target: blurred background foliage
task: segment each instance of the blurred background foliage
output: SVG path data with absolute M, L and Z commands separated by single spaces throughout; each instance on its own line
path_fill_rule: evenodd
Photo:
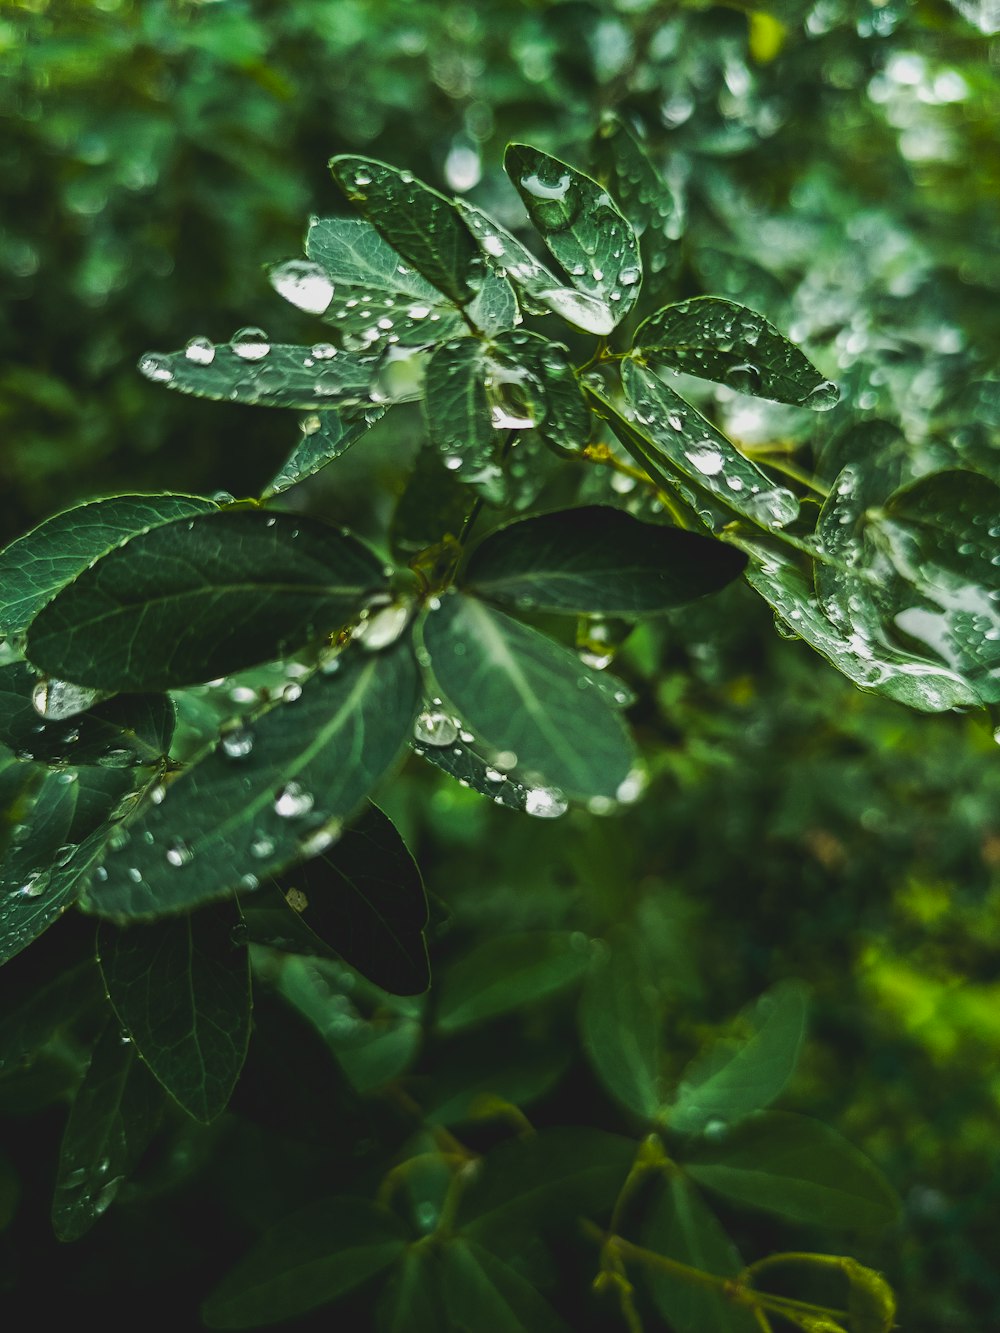
M 78 498 L 134 488 L 255 493 L 295 438 L 291 416 L 165 396 L 133 370 L 141 352 L 259 322 L 274 336 L 309 341 L 315 327 L 268 291 L 261 266 L 298 253 L 307 215 L 342 210 L 325 167 L 330 154 L 353 150 L 394 162 L 519 224 L 498 164 L 508 138 L 530 140 L 582 166 L 599 164 L 603 119 L 613 110 L 642 134 L 670 189 L 660 223 L 677 256 L 656 278 L 667 298 L 711 292 L 754 306 L 802 343 L 844 397 L 819 425 L 731 393 L 716 389 L 710 408 L 748 446 L 778 437 L 817 466 L 870 418 L 898 426 L 916 462 L 959 458 L 996 477 L 1000 426 L 1000 154 L 1000 13 L 994 0 L 774 0 L 755 4 L 405 0 L 6 0 L 0 7 L 0 527 L 3 541 Z M 883 1267 L 900 1291 L 901 1323 L 911 1333 L 981 1328 L 1000 1304 L 994 1245 L 1000 1192 L 1000 825 L 996 746 L 982 715 L 924 717 L 859 693 L 802 645 L 776 637 L 762 602 L 738 588 L 628 639 L 615 666 L 638 693 L 632 717 L 652 775 L 645 797 L 620 817 L 537 821 L 513 816 L 413 762 L 385 800 L 412 845 L 436 904 L 431 950 L 437 976 L 494 936 L 557 928 L 598 937 L 626 916 L 643 925 L 667 999 L 669 1064 L 676 1067 L 749 1000 L 783 977 L 804 977 L 814 988 L 812 1034 L 788 1105 L 834 1123 L 886 1170 L 907 1204 L 899 1231 L 862 1258 Z M 41 1280 L 95 1311 L 155 1288 L 182 1321 L 251 1234 L 302 1198 L 321 1141 L 321 1173 L 338 1182 L 363 1168 L 381 1131 L 353 1106 L 320 1043 L 289 1055 L 294 1014 L 262 993 L 254 1052 L 235 1115 L 209 1130 L 186 1127 L 85 1243 L 58 1250 L 47 1219 L 65 1089 L 79 1075 L 72 1050 L 0 1086 L 11 1168 L 0 1171 L 0 1223 L 7 1223 L 0 1283 L 11 1299 Z M 509 1054 L 513 1100 L 537 1123 L 617 1123 L 575 1046 L 571 991 L 426 1048 L 417 1079 Z M 341 460 L 301 500 L 371 529 L 404 486 L 420 423 L 396 411 L 378 449 Z M 735 1217 L 732 1229 L 749 1257 L 804 1238 Z M 4 993 L 76 947 L 69 924 L 6 981 Z

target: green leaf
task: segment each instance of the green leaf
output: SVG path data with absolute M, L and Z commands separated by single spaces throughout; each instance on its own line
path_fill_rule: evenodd
M 453 1328 L 487 1328 L 493 1333 L 559 1333 L 568 1328 L 547 1303 L 539 1296 L 530 1282 L 478 1243 L 458 1237 L 443 1247 L 441 1280 L 445 1307 Z
M 531 789 L 511 775 L 493 766 L 463 740 L 459 731 L 447 744 L 412 742 L 414 752 L 455 779 L 506 808 L 522 812 L 526 810 Z M 437 711 L 425 709 L 423 716 L 430 712 L 433 716 Z M 437 735 L 448 735 L 439 731 Z
M 741 553 L 714 540 L 668 526 L 646 524 L 611 506 L 587 506 L 519 520 L 491 534 L 475 549 L 462 575 L 462 581 L 479 594 L 522 609 L 635 617 L 666 611 L 724 587 L 739 575 L 747 561 Z
M 422 345 L 443 340 L 461 331 L 465 326 L 455 306 L 442 298 L 442 293 L 404 263 L 401 256 L 368 220 L 353 218 L 314 218 L 310 222 L 305 245 L 306 252 L 336 289 L 323 312 L 324 319 L 338 331 L 345 346 L 358 350 L 385 342 L 391 334 L 395 343 L 406 346 Z M 289 264 L 270 271 L 272 285 L 294 303 L 295 273 Z M 378 319 L 391 319 L 391 329 L 379 326 Z
M 247 951 L 233 942 L 239 918 L 233 905 L 213 905 L 182 917 L 124 929 L 102 922 L 98 940 L 98 955 L 110 1002 L 148 1068 L 172 1097 L 194 1118 L 208 1124 L 225 1109 L 244 1063 L 250 1035 L 250 977 Z
M 89 502 L 53 516 L 0 552 L 0 634 L 18 634 L 26 628 L 44 605 L 62 588 L 86 570 L 90 564 L 139 533 L 156 525 L 218 509 L 214 502 L 197 496 L 169 495 L 123 495 Z
M 794 1072 L 804 1036 L 807 1012 L 807 990 L 799 983 L 784 983 L 759 999 L 744 1021 L 751 1033 L 743 1040 L 718 1042 L 691 1062 L 681 1076 L 677 1098 L 669 1111 L 668 1122 L 671 1128 L 686 1133 L 701 1133 L 714 1122 L 730 1125 L 769 1105 L 781 1092 Z
M 165 695 L 120 696 L 70 718 L 54 721 L 41 718 L 31 701 L 40 679 L 22 662 L 0 667 L 0 743 L 13 749 L 22 760 L 35 759 L 50 764 L 97 765 L 121 767 L 154 763 L 167 753 L 176 715 L 171 700 Z
M 464 482 L 498 481 L 500 469 L 496 459 L 499 436 L 493 425 L 486 386 L 489 364 L 487 348 L 477 340 L 460 338 L 442 344 L 435 351 L 427 368 L 424 407 L 428 436 L 453 474 Z
M 82 1237 L 108 1208 L 155 1133 L 162 1109 L 162 1098 L 131 1043 L 123 1040 L 115 1023 L 109 1021 L 95 1046 L 89 1067 L 73 1103 L 62 1141 L 52 1209 L 52 1224 L 59 1241 L 72 1241 Z
M 597 1075 L 612 1096 L 641 1118 L 653 1118 L 660 1106 L 659 1073 L 661 1046 L 662 1008 L 644 955 L 631 935 L 621 930 L 614 932 L 605 953 L 593 962 L 580 997 L 579 1019 L 581 1043 Z
M 881 1172 L 861 1153 L 829 1127 L 817 1121 L 786 1113 L 764 1112 L 754 1116 L 722 1138 L 704 1143 L 684 1164 L 685 1170 L 698 1182 L 733 1201 L 762 1209 L 801 1224 L 857 1230 L 877 1229 L 891 1224 L 898 1216 L 899 1200 Z
M 588 331 L 600 334 L 608 333 L 629 313 L 638 296 L 642 273 L 638 241 L 632 228 L 601 184 L 559 160 L 525 144 L 509 144 L 503 164 L 548 249 L 571 278 L 574 287 L 605 313 L 603 320 L 593 320 Z M 547 303 L 560 312 L 549 296 Z
M 221 740 L 166 788 L 159 804 L 150 804 L 129 826 L 129 841 L 112 849 L 86 889 L 82 902 L 87 910 L 115 918 L 149 918 L 182 911 L 239 889 L 252 890 L 262 880 L 329 845 L 339 823 L 350 816 L 394 761 L 410 735 L 418 697 L 417 668 L 408 644 L 401 642 L 383 653 L 367 654 L 351 648 L 338 660 L 338 670 L 314 675 L 302 684 L 300 698 L 280 703 Z
M 680 1172 L 672 1171 L 664 1180 L 642 1229 L 642 1242 L 645 1247 L 675 1261 L 722 1278 L 735 1278 L 744 1266 L 732 1242 L 699 1193 Z M 750 1312 L 726 1299 L 722 1293 L 651 1266 L 644 1270 L 645 1279 L 656 1307 L 675 1333 L 753 1333 L 759 1327 Z
M 589 440 L 592 424 L 590 411 L 564 345 L 528 332 L 519 330 L 501 334 L 494 339 L 494 347 L 504 363 L 493 372 L 494 383 L 515 376 L 538 430 L 544 439 L 558 449 L 579 452 Z
M 406 1234 L 402 1224 L 388 1212 L 361 1198 L 336 1197 L 319 1200 L 287 1218 L 265 1234 L 210 1295 L 203 1308 L 203 1318 L 210 1328 L 245 1328 L 282 1322 L 334 1301 L 393 1264 L 404 1253 Z
M 394 556 L 401 563 L 407 563 L 414 555 L 439 542 L 448 535 L 455 536 L 462 530 L 470 505 L 470 496 L 451 471 L 445 467 L 437 450 L 425 442 L 418 453 L 412 470 L 394 511 L 390 533 L 391 549 Z
M 518 304 L 514 289 L 503 274 L 490 266 L 486 266 L 482 274 L 477 292 L 467 309 L 468 318 L 481 332 L 489 336 L 497 335 L 514 327 L 518 318 Z
M 572 288 L 566 288 L 562 280 L 548 269 L 515 237 L 487 214 L 464 200 L 456 200 L 455 205 L 491 266 L 495 265 L 516 284 L 524 313 L 546 315 L 562 303 L 571 308 L 574 298 L 579 294 Z M 582 309 L 593 318 L 608 320 L 603 305 L 584 299 Z M 589 329 L 589 323 L 580 326 Z
M 632 410 L 629 420 L 663 455 L 668 463 L 723 505 L 763 528 L 782 528 L 798 516 L 799 501 L 791 491 L 774 483 L 696 410 L 646 368 L 627 358 L 622 365 L 622 379 Z
M 745 572 L 746 580 L 769 604 L 785 625 L 859 687 L 885 696 L 922 711 L 935 712 L 979 704 L 978 695 L 962 677 L 945 668 L 855 634 L 848 635 L 827 619 L 813 594 L 807 576 L 787 554 L 741 538 L 740 545 L 751 554 L 751 563 Z
M 22 834 L 0 867 L 0 963 L 4 963 L 27 946 L 58 919 L 75 900 L 82 875 L 88 871 L 113 830 L 108 819 L 133 782 L 128 772 L 96 767 L 46 772 L 25 820 Z
M 499 1048 L 485 1045 L 476 1029 L 472 1028 L 459 1037 L 451 1037 L 446 1048 L 447 1056 L 421 1086 L 421 1106 L 425 1124 L 459 1125 L 473 1123 L 501 1103 L 522 1108 L 550 1093 L 564 1075 L 575 1053 L 569 1048 L 556 1050 L 545 1040 L 527 1043 L 521 1041 Z
M 684 221 L 682 205 L 650 160 L 645 149 L 625 122 L 613 115 L 605 115 L 595 137 L 597 159 L 606 167 L 601 179 L 610 178 L 611 190 L 639 238 L 644 264 L 648 300 L 650 284 L 656 286 L 676 271 L 681 259 L 678 240 L 682 233 Z
M 227 344 L 204 344 L 205 353 L 193 357 L 191 344 L 184 350 L 169 353 L 147 352 L 137 364 L 141 373 L 152 382 L 197 397 L 256 406 L 310 410 L 371 404 L 370 387 L 378 369 L 379 357 L 340 352 L 327 342 L 306 346 L 272 343 L 260 329 L 243 329 Z
M 455 962 L 444 974 L 437 991 L 437 1025 L 442 1032 L 451 1033 L 525 1006 L 564 989 L 578 981 L 587 970 L 589 959 L 587 949 L 578 947 L 573 934 L 558 930 L 506 935 L 484 941 Z
M 296 908 L 287 908 L 316 939 L 318 953 L 326 945 L 382 989 L 395 994 L 422 994 L 431 982 L 423 931 L 428 919 L 427 904 L 420 872 L 395 826 L 379 808 L 369 802 L 363 814 L 328 850 L 297 865 L 280 879 L 283 892 L 295 889 Z
M 89 958 L 84 962 L 41 982 L 30 992 L 22 996 L 15 1007 L 7 1009 L 0 1018 L 0 1078 L 16 1072 L 32 1060 L 46 1043 L 63 1028 L 102 1009 L 106 1003 L 99 971 L 94 960 Z
M 569 796 L 614 798 L 631 769 L 634 756 L 631 741 L 615 707 L 607 700 L 594 672 L 584 668 L 575 654 L 475 598 L 453 593 L 425 618 L 421 632 L 434 677 L 458 712 L 490 748 L 514 754 L 521 776 L 556 786 Z
M 83 573 L 42 610 L 29 629 L 26 652 L 31 663 L 51 675 L 108 690 L 162 689 L 203 681 L 272 659 L 339 625 L 359 610 L 366 595 L 385 585 L 382 564 L 355 539 L 318 519 L 261 510 L 227 510 L 167 524 L 137 536 Z
M 460 306 L 467 304 L 478 288 L 483 272 L 477 248 L 451 201 L 407 172 L 373 159 L 347 154 L 331 158 L 330 170 L 347 197 L 400 255 L 437 289 Z
M 281 493 L 316 473 L 345 452 L 385 415 L 385 408 L 372 405 L 361 414 L 341 413 L 330 411 L 306 415 L 299 423 L 302 437 L 276 475 L 262 493 L 262 498 L 268 498 Z
M 726 299 L 706 295 L 663 307 L 638 326 L 633 342 L 633 354 L 645 360 L 722 384 L 740 392 L 823 411 L 834 407 L 840 397 L 836 386 L 821 375 L 802 352 L 760 314 Z
M 446 1326 L 440 1290 L 441 1253 L 439 1248 L 418 1244 L 409 1246 L 400 1263 L 384 1285 L 378 1301 L 375 1324 L 378 1333 L 441 1333 Z
M 606 1218 L 628 1174 L 637 1148 L 633 1140 L 594 1129 L 575 1127 L 543 1129 L 528 1137 L 508 1141 L 488 1152 L 462 1196 L 455 1225 L 465 1235 L 487 1245 L 495 1235 L 512 1234 L 522 1237 L 525 1225 L 537 1230 L 552 1223 L 570 1223 L 581 1215 Z

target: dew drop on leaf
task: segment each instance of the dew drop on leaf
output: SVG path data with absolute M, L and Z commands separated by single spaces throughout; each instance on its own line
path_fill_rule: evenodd
M 290 260 L 273 268 L 269 277 L 275 290 L 291 304 L 307 313 L 321 315 L 328 309 L 334 294 L 334 284 L 320 266 L 310 261 L 300 260 Z
M 275 813 L 283 818 L 297 818 L 307 814 L 314 806 L 314 796 L 295 782 L 290 782 L 283 787 L 275 798 L 274 807 Z
M 559 791 L 553 788 L 537 787 L 527 789 L 525 800 L 525 812 L 532 816 L 542 818 L 556 818 L 564 814 L 568 808 L 568 803 Z
M 214 344 L 205 336 L 195 336 L 188 341 L 185 347 L 185 358 L 194 364 L 204 366 L 210 365 L 214 360 L 216 353 Z
M 441 747 L 452 744 L 459 735 L 459 727 L 455 720 L 446 713 L 436 710 L 425 710 L 419 714 L 414 723 L 414 739 L 421 743 Z
M 270 353 L 271 345 L 268 336 L 261 329 L 250 326 L 241 329 L 234 334 L 231 343 L 231 348 L 234 354 L 245 361 L 254 362 L 264 359 Z

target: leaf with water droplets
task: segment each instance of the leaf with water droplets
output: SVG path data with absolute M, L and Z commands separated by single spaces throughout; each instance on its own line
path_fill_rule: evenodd
M 231 343 L 218 345 L 210 364 L 192 360 L 187 350 L 170 353 L 149 352 L 140 359 L 139 369 L 150 381 L 192 396 L 256 406 L 317 410 L 370 404 L 369 389 L 380 359 L 373 355 L 357 355 L 323 343 L 307 346 L 272 344 L 256 330 L 254 340 L 242 339 L 237 334 Z
M 218 511 L 154 528 L 106 555 L 45 607 L 29 628 L 26 653 L 33 665 L 53 675 L 108 690 L 164 689 L 200 682 L 279 657 L 284 652 L 338 627 L 360 608 L 366 596 L 386 583 L 382 564 L 364 545 L 319 519 L 261 510 L 236 509 Z
M 427 369 L 424 408 L 429 439 L 439 452 L 447 468 L 462 482 L 495 484 L 502 479 L 496 456 L 500 436 L 493 426 L 486 385 L 489 364 L 487 348 L 477 340 L 462 338 L 444 343 L 436 349 Z
M 762 1209 L 800 1224 L 858 1231 L 881 1229 L 897 1220 L 900 1204 L 891 1186 L 873 1163 L 829 1126 L 803 1116 L 768 1111 L 753 1116 L 724 1136 L 700 1140 L 697 1150 L 684 1160 L 684 1170 L 702 1185 L 735 1202 Z
M 641 286 L 641 261 L 636 233 L 602 185 L 560 160 L 525 144 L 510 144 L 505 153 L 504 168 L 524 202 L 530 217 L 550 252 L 569 276 L 573 288 L 607 312 L 608 327 L 591 330 L 608 334 L 633 308 Z
M 331 158 L 330 170 L 349 200 L 403 258 L 437 289 L 458 305 L 466 305 L 477 293 L 483 270 L 477 248 L 451 200 L 405 171 L 373 159 L 347 154 Z
M 823 411 L 835 406 L 840 396 L 835 386 L 824 378 L 801 351 L 759 313 L 722 298 L 709 296 L 693 298 L 661 308 L 638 327 L 633 342 L 633 353 L 644 360 L 723 384 L 739 392 Z
M 613 194 L 639 238 L 648 298 L 650 285 L 656 289 L 675 273 L 681 258 L 678 240 L 683 231 L 684 217 L 681 202 L 650 160 L 645 148 L 625 122 L 612 114 L 603 119 L 594 139 L 596 158 L 604 167 L 601 179 L 609 179 Z
M 461 575 L 461 581 L 479 594 L 522 609 L 635 617 L 664 611 L 721 589 L 739 576 L 746 564 L 745 555 L 717 541 L 671 527 L 644 523 L 611 506 L 587 506 L 518 520 L 492 533 L 474 550 Z
M 333 285 L 332 299 L 323 310 L 324 320 L 339 332 L 342 343 L 353 348 L 369 346 L 376 350 L 389 343 L 411 346 L 434 343 L 459 333 L 465 326 L 456 308 L 396 251 L 369 221 L 357 218 L 314 218 L 310 222 L 305 245 L 306 252 Z M 271 271 L 271 283 L 284 294 L 294 280 L 294 273 L 281 273 L 285 265 Z M 380 325 L 379 320 L 390 320 L 390 328 Z
M 465 786 L 491 799 L 494 803 L 516 811 L 524 812 L 531 788 L 517 780 L 516 776 L 501 769 L 477 752 L 473 744 L 465 743 L 457 733 L 453 742 L 443 746 L 422 744 L 416 741 L 411 746 L 417 754 Z
M 581 1042 L 593 1068 L 611 1095 L 638 1116 L 651 1119 L 660 1107 L 659 1070 L 661 1055 L 662 1006 L 641 940 L 626 929 L 613 930 L 604 954 L 594 959 L 583 989 L 578 1014 Z
M 550 311 L 543 294 L 562 286 L 562 280 L 542 264 L 521 242 L 486 213 L 464 200 L 456 200 L 455 205 L 489 263 L 497 268 L 514 283 L 520 296 L 520 302 L 526 314 L 546 314 Z
M 609 702 L 594 676 L 571 651 L 477 599 L 453 593 L 427 616 L 420 631 L 435 680 L 459 714 L 493 751 L 512 752 L 521 776 L 584 799 L 602 795 L 612 799 L 634 765 L 634 750 L 616 707 Z
M 108 1208 L 119 1189 L 136 1165 L 157 1129 L 162 1113 L 162 1096 L 131 1043 L 122 1041 L 116 1022 L 108 1021 L 94 1049 L 88 1069 L 76 1093 L 62 1140 L 52 1208 L 52 1225 L 59 1241 L 74 1241 L 85 1235 Z
M 151 918 L 181 911 L 239 890 L 252 891 L 261 881 L 308 857 L 318 835 L 336 822 L 348 819 L 400 754 L 410 734 L 418 700 L 417 667 L 408 644 L 403 640 L 383 652 L 368 654 L 350 648 L 337 659 L 337 670 L 305 679 L 295 701 L 279 701 L 244 725 L 245 744 L 228 748 L 226 735 L 166 788 L 160 803 L 151 803 L 128 825 L 128 841 L 110 849 L 101 870 L 92 878 L 81 900 L 86 910 L 121 920 Z
M 164 494 L 160 495 L 123 495 L 93 501 L 56 514 L 0 552 L 0 634 L 12 635 L 22 632 L 47 602 L 91 564 L 132 537 L 160 524 L 218 509 L 214 501 L 194 496 Z
M 476 295 L 467 308 L 468 317 L 480 332 L 492 337 L 513 328 L 518 321 L 518 302 L 513 288 L 504 275 L 488 265 L 483 271 Z
M 344 453 L 384 416 L 386 408 L 372 405 L 362 413 L 326 411 L 307 415 L 300 423 L 300 439 L 276 475 L 262 493 L 262 498 L 269 498 L 282 492 L 312 476 Z
M 711 423 L 653 373 L 630 358 L 623 361 L 622 378 L 631 411 L 629 418 L 635 429 L 660 450 L 671 466 L 728 508 L 764 528 L 784 528 L 798 516 L 799 501 L 789 489 L 775 485 L 767 475 L 741 453 Z
M 244 1063 L 250 1035 L 250 976 L 247 950 L 233 944 L 233 932 L 239 916 L 234 904 L 213 904 L 185 916 L 127 928 L 101 923 L 98 939 L 98 956 L 110 1003 L 143 1061 L 167 1092 L 194 1118 L 207 1124 L 225 1109 Z
M 693 1060 L 682 1073 L 677 1096 L 667 1116 L 671 1128 L 686 1133 L 701 1133 L 716 1120 L 728 1126 L 769 1105 L 784 1088 L 795 1069 L 804 1034 L 806 1017 L 806 990 L 798 983 L 785 983 L 759 999 L 742 1024 L 750 1030 L 741 1040 L 718 1042 Z
M 587 947 L 580 949 L 573 933 L 559 931 L 536 931 L 499 936 L 479 944 L 452 964 L 437 983 L 437 1025 L 442 1032 L 454 1032 L 523 1007 L 564 989 L 578 981 L 587 970 L 589 958 Z
M 49 764 L 98 765 L 125 767 L 154 763 L 168 753 L 175 717 L 174 706 L 167 695 L 126 695 L 110 699 L 68 719 L 55 721 L 42 720 L 31 700 L 39 679 L 23 662 L 0 667 L 0 743 L 23 755 Z
M 589 408 L 564 346 L 532 333 L 518 331 L 499 335 L 494 341 L 494 348 L 510 371 L 521 371 L 520 378 L 531 405 L 536 428 L 545 440 L 560 450 L 581 451 L 589 440 L 592 422 Z
M 736 1278 L 743 1266 L 741 1258 L 722 1226 L 691 1181 L 677 1170 L 666 1173 L 658 1184 L 656 1194 L 641 1228 L 641 1244 L 655 1253 L 698 1270 L 724 1278 Z M 644 1279 L 656 1306 L 674 1333 L 755 1333 L 759 1326 L 749 1310 L 728 1300 L 721 1290 L 700 1285 L 652 1266 Z
M 446 1242 L 442 1248 L 440 1276 L 444 1304 L 448 1318 L 447 1327 L 468 1329 L 487 1328 L 496 1333 L 569 1333 L 569 1328 L 526 1278 L 487 1249 L 472 1240 L 460 1236 Z
M 811 646 L 857 686 L 885 696 L 922 711 L 937 712 L 956 707 L 976 706 L 980 699 L 965 679 L 948 669 L 880 643 L 872 635 L 839 627 L 824 613 L 803 569 L 785 552 L 766 547 L 743 536 L 739 543 L 752 557 L 745 574 L 748 583 L 764 598 L 793 634 Z
M 245 908 L 250 938 L 281 949 L 280 938 L 291 939 L 293 953 L 338 954 L 371 981 L 391 994 L 410 995 L 424 992 L 431 981 L 423 932 L 427 922 L 427 904 L 420 872 L 395 826 L 379 808 L 369 802 L 360 819 L 342 833 L 331 830 L 329 847 L 286 872 L 278 881 L 283 894 L 296 891 L 298 908 L 292 908 L 287 897 L 281 899 L 283 910 L 276 918 L 271 914 L 266 926 L 255 915 L 258 903 L 251 897 Z
M 90 868 L 113 828 L 109 821 L 120 800 L 132 789 L 133 774 L 126 770 L 94 768 L 48 770 L 29 797 L 32 803 L 21 819 L 23 827 L 0 867 L 0 963 L 5 962 L 30 944 L 60 917 L 75 899 L 81 878 Z

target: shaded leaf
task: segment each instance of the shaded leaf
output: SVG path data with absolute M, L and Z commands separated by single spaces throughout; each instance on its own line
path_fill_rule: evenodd
M 615 931 L 604 954 L 593 961 L 582 992 L 579 1011 L 580 1038 L 584 1049 L 601 1082 L 616 1100 L 641 1117 L 654 1118 L 660 1105 L 659 1078 L 661 1043 L 662 1008 L 645 957 L 627 932 Z
M 545 440 L 557 448 L 577 452 L 585 446 L 591 433 L 591 414 L 564 345 L 521 330 L 498 335 L 494 342 L 495 349 L 504 356 L 511 368 L 522 368 L 524 372 L 524 387 L 531 406 L 536 428 Z
M 245 1060 L 250 1034 L 250 977 L 247 951 L 233 942 L 239 918 L 233 905 L 213 905 L 186 916 L 124 929 L 102 922 L 97 952 L 111 1005 L 149 1069 L 171 1096 L 194 1118 L 208 1124 L 225 1109 Z
M 637 298 L 642 275 L 638 241 L 632 228 L 601 184 L 559 160 L 525 144 L 510 144 L 505 153 L 504 168 L 524 202 L 530 217 L 551 253 L 570 276 L 574 288 L 605 309 L 605 327 L 590 326 L 591 333 L 609 333 L 631 309 Z
M 460 338 L 442 344 L 435 351 L 428 366 L 426 377 L 424 407 L 428 436 L 449 469 L 462 482 L 478 482 L 499 479 L 500 470 L 496 459 L 498 436 L 492 422 L 486 386 L 489 361 L 486 347 L 476 339 Z
M 421 1088 L 421 1105 L 425 1123 L 451 1125 L 474 1122 L 502 1104 L 524 1107 L 549 1093 L 566 1071 L 574 1052 L 555 1050 L 548 1044 L 520 1042 L 511 1049 L 486 1046 L 474 1028 L 442 1045 L 438 1066 Z
M 0 634 L 15 634 L 25 629 L 45 604 L 63 587 L 85 571 L 90 564 L 130 538 L 160 524 L 218 509 L 214 502 L 200 497 L 168 494 L 162 495 L 123 495 L 93 501 L 56 514 L 0 552 Z
M 791 491 L 775 484 L 697 411 L 654 374 L 631 359 L 623 361 L 622 379 L 632 410 L 629 421 L 663 454 L 669 464 L 723 505 L 764 528 L 782 528 L 798 516 L 799 501 Z
M 625 123 L 614 115 L 605 115 L 595 137 L 596 156 L 605 166 L 613 195 L 639 238 L 647 289 L 673 274 L 681 261 L 678 241 L 684 225 L 683 205 L 651 162 L 644 146 Z
M 360 608 L 365 596 L 385 584 L 381 562 L 358 541 L 318 519 L 261 510 L 228 510 L 164 525 L 133 538 L 126 548 L 115 549 L 81 575 L 42 610 L 29 629 L 26 653 L 33 664 L 54 676 L 110 690 L 162 689 L 203 681 L 273 659 L 325 631 L 335 629 Z
M 329 844 L 339 823 L 350 816 L 400 752 L 411 732 L 418 696 L 417 666 L 406 642 L 376 655 L 347 650 L 334 673 L 318 673 L 304 682 L 297 700 L 279 703 L 235 733 L 227 734 L 165 790 L 163 801 L 149 805 L 129 826 L 129 841 L 112 849 L 82 896 L 87 910 L 115 918 L 148 918 L 181 911 L 240 889 L 252 890 L 264 879 Z
M 745 556 L 722 543 L 672 527 L 644 523 L 611 506 L 587 506 L 519 520 L 489 535 L 474 551 L 461 578 L 479 594 L 523 609 L 630 616 L 640 616 L 663 611 L 720 589 L 736 578 L 746 565 Z
M 36 1055 L 40 1048 L 65 1026 L 69 1026 L 78 1019 L 104 1006 L 105 999 L 99 971 L 93 959 L 87 960 L 40 984 L 12 1009 L 8 1008 L 0 1018 L 0 1077 L 16 1072 Z
M 713 1121 L 729 1125 L 770 1104 L 782 1091 L 794 1071 L 804 1035 L 807 1012 L 807 991 L 800 983 L 785 983 L 759 999 L 746 1019 L 752 1031 L 744 1040 L 718 1042 L 692 1061 L 682 1073 L 678 1093 L 667 1118 L 671 1128 L 687 1133 L 703 1132 Z
M 893 1223 L 899 1211 L 898 1199 L 882 1173 L 862 1154 L 827 1125 L 801 1116 L 765 1111 L 749 1119 L 722 1138 L 704 1144 L 684 1162 L 685 1170 L 698 1182 L 733 1201 L 756 1207 L 796 1222 L 811 1225 L 858 1230 L 876 1229 Z
M 421 632 L 436 682 L 463 718 L 491 748 L 512 753 L 524 779 L 531 774 L 573 796 L 614 798 L 633 765 L 631 741 L 614 705 L 607 700 L 596 673 L 584 668 L 574 653 L 476 599 L 454 593 L 425 619 Z
M 486 1327 L 493 1333 L 557 1333 L 568 1328 L 536 1291 L 531 1283 L 481 1245 L 460 1237 L 445 1245 L 442 1254 L 441 1281 L 445 1308 L 453 1326 L 467 1329 Z
M 377 1333 L 439 1333 L 446 1327 L 441 1295 L 441 1254 L 439 1248 L 417 1244 L 409 1246 L 402 1260 L 383 1287 L 376 1309 L 375 1322 Z
M 203 1308 L 203 1318 L 210 1328 L 245 1328 L 282 1322 L 333 1301 L 393 1264 L 404 1252 L 406 1235 L 403 1225 L 388 1212 L 361 1198 L 339 1196 L 318 1201 L 287 1218 L 265 1234 L 210 1295 Z
M 437 450 L 425 443 L 419 451 L 413 468 L 393 515 L 390 538 L 393 556 L 407 562 L 414 554 L 422 551 L 450 535 L 454 538 L 461 531 L 470 506 L 470 496 L 451 471 L 446 468 Z
M 131 1043 L 123 1041 L 116 1024 L 109 1021 L 95 1047 L 88 1070 L 77 1091 L 62 1140 L 52 1211 L 52 1225 L 59 1240 L 70 1241 L 81 1238 L 108 1208 L 122 1184 L 135 1167 L 156 1130 L 162 1110 L 162 1098 Z
M 412 748 L 417 754 L 458 781 L 508 809 L 522 811 L 526 809 L 530 789 L 510 774 L 494 767 L 459 736 L 447 745 L 434 745 L 412 742 Z
M 275 476 L 262 493 L 264 499 L 284 491 L 313 475 L 344 453 L 364 435 L 384 414 L 386 409 L 373 405 L 361 413 L 327 411 L 306 416 L 300 423 L 302 437 Z
M 648 1249 L 703 1272 L 726 1278 L 736 1278 L 744 1265 L 735 1247 L 697 1190 L 680 1172 L 671 1171 L 662 1183 L 642 1230 L 642 1243 Z M 758 1326 L 750 1311 L 726 1299 L 722 1293 L 651 1266 L 645 1270 L 645 1280 L 658 1310 L 675 1333 L 754 1333 Z
M 634 354 L 645 360 L 702 378 L 722 383 L 735 390 L 768 399 L 823 410 L 831 409 L 839 399 L 838 389 L 817 371 L 801 350 L 758 313 L 721 297 L 703 296 L 665 306 L 643 322 L 636 331 L 633 342 Z
M 448 968 L 439 983 L 437 991 L 437 1025 L 442 1032 L 453 1032 L 522 1007 L 561 990 L 578 981 L 587 970 L 589 959 L 586 943 L 580 949 L 573 934 L 559 931 L 539 931 L 501 936 L 478 944 Z
M 331 158 L 330 168 L 335 179 L 349 199 L 406 261 L 437 289 L 459 305 L 464 305 L 474 296 L 483 274 L 477 248 L 451 201 L 407 172 L 373 159 L 347 154 Z

